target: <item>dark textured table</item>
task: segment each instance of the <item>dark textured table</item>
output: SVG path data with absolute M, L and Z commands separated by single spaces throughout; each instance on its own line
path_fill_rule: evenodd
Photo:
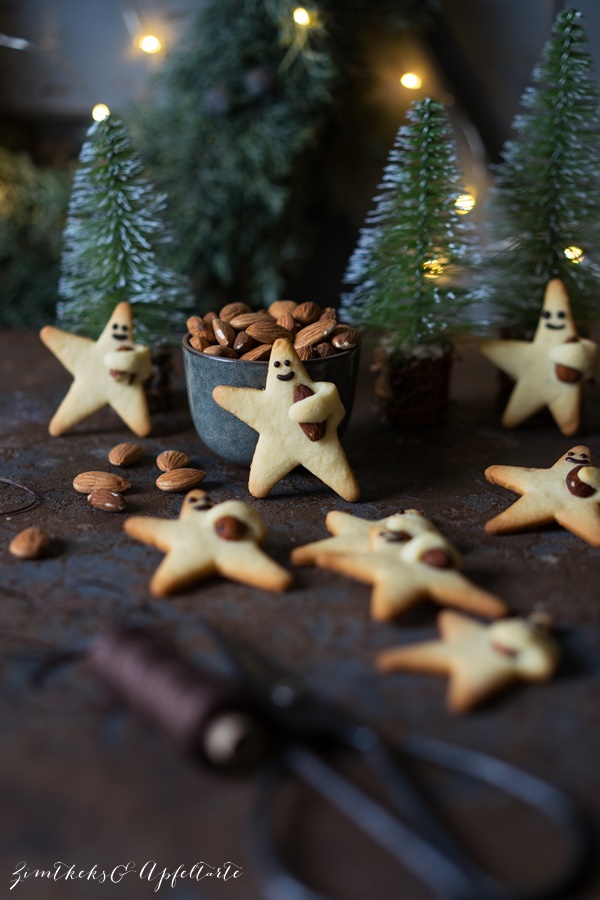
M 2 822 L 0 895 L 5 897 L 16 866 L 48 871 L 56 860 L 85 871 L 156 860 L 157 871 L 202 861 L 217 866 L 230 859 L 244 869 L 238 880 L 181 881 L 156 892 L 181 900 L 255 900 L 259 893 L 245 836 L 255 787 L 252 779 L 229 779 L 190 765 L 153 732 L 110 702 L 82 664 L 58 671 L 42 690 L 29 684 L 30 652 L 72 644 L 121 619 L 157 628 L 178 642 L 187 655 L 222 673 L 227 667 L 203 630 L 204 620 L 218 623 L 280 660 L 318 696 L 372 723 L 392 739 L 411 729 L 492 753 L 557 784 L 578 799 L 594 823 L 600 822 L 600 552 L 559 528 L 499 538 L 485 536 L 482 524 L 506 506 L 513 495 L 484 481 L 483 470 L 492 463 L 548 467 L 574 443 L 587 443 L 600 460 L 600 390 L 592 387 L 586 397 L 585 426 L 577 439 L 563 438 L 545 414 L 514 433 L 500 429 L 495 401 L 496 377 L 490 366 L 468 350 L 456 368 L 451 415 L 441 428 L 393 429 L 380 426 L 371 410 L 366 363 L 345 445 L 364 492 L 353 512 L 373 519 L 413 505 L 429 515 L 463 552 L 467 576 L 505 599 L 517 614 L 541 607 L 554 615 L 565 657 L 557 677 L 545 685 L 520 685 L 468 716 L 455 718 L 445 710 L 446 679 L 412 674 L 377 675 L 372 662 L 380 648 L 435 636 L 435 606 L 425 603 L 396 623 L 373 623 L 368 616 L 369 589 L 334 573 L 298 568 L 291 591 L 279 596 L 216 578 L 170 600 L 153 600 L 146 585 L 163 554 L 122 534 L 122 517 L 93 510 L 71 486 L 74 475 L 90 469 L 109 469 L 108 449 L 131 436 L 110 411 L 100 413 L 62 438 L 49 438 L 46 425 L 68 386 L 69 376 L 33 336 L 0 335 L 0 476 L 23 483 L 40 497 L 34 509 L 0 518 L 0 578 L 2 670 L 0 779 Z M 283 797 L 277 825 L 291 865 L 317 887 L 345 900 L 420 900 L 429 894 L 308 792 L 290 784 Z M 476 838 L 484 857 L 506 874 L 528 882 L 551 871 L 560 856 L 556 837 L 539 821 L 496 796 L 483 795 L 469 783 L 428 776 L 452 809 L 457 830 L 469 841 Z M 127 496 L 129 512 L 176 517 L 182 496 L 163 494 L 155 486 L 157 452 L 180 448 L 208 473 L 203 485 L 218 501 L 232 496 L 247 500 L 246 471 L 223 463 L 204 448 L 191 427 L 183 386 L 178 380 L 173 412 L 156 416 L 155 434 L 142 441 L 145 456 L 129 472 L 133 487 Z M 265 549 L 285 565 L 292 546 L 325 536 L 324 519 L 328 510 L 351 508 L 304 472 L 298 471 L 277 486 L 268 500 L 252 501 L 270 527 Z M 157 885 L 131 873 L 120 884 L 31 878 L 16 885 L 13 896 L 31 900 L 151 898 Z M 56 539 L 54 555 L 41 561 L 18 561 L 7 552 L 11 536 L 32 523 L 46 528 Z M 592 871 L 572 900 L 600 897 L 599 875 Z M 24 496 L 3 488 L 2 508 Z

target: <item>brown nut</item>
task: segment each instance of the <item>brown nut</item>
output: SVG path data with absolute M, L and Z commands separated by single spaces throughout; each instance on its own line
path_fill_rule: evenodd
M 284 314 L 293 314 L 298 305 L 295 301 L 289 300 L 279 300 L 274 302 L 268 307 L 268 311 L 271 316 L 276 319 L 280 318 Z
M 236 333 L 231 325 L 227 322 L 216 317 L 212 322 L 212 326 L 215 337 L 220 345 L 232 348 L 237 334 Z
M 108 454 L 108 460 L 112 465 L 123 466 L 129 466 L 136 462 L 140 457 L 142 453 L 142 447 L 137 444 L 130 442 L 124 442 L 113 447 Z
M 125 500 L 120 493 L 104 489 L 99 489 L 91 492 L 87 497 L 87 501 L 93 508 L 108 512 L 121 512 L 125 510 L 126 506 Z
M 319 318 L 321 320 L 332 318 L 337 320 L 337 309 L 330 307 L 326 307 L 322 312 Z
M 159 469 L 163 472 L 184 468 L 189 466 L 190 460 L 189 456 L 182 451 L 176 450 L 168 450 L 160 453 L 156 459 L 156 463 Z
M 277 319 L 277 325 L 292 335 L 296 332 L 297 328 L 297 324 L 294 318 L 291 313 L 285 313 Z
M 233 349 L 237 351 L 241 355 L 256 347 L 257 343 L 246 331 L 242 331 L 237 334 L 234 342 Z
M 330 340 L 333 346 L 339 350 L 349 350 L 359 345 L 360 341 L 360 333 L 357 329 L 350 326 L 342 325 L 337 325 L 330 335 Z
M 9 550 L 12 555 L 22 559 L 35 559 L 40 558 L 47 554 L 51 548 L 51 541 L 49 535 L 42 529 L 36 526 L 31 526 L 22 531 L 15 536 L 10 543 Z
M 336 319 L 325 319 L 313 323 L 301 329 L 296 335 L 294 341 L 294 345 L 296 349 L 315 344 L 320 343 L 336 328 Z
M 326 421 L 316 423 L 298 423 L 303 432 L 312 442 L 316 442 L 320 440 L 324 437 L 326 431 L 327 425 Z M 311 388 L 303 384 L 299 384 L 294 388 L 293 401 L 295 403 L 314 395 L 314 393 Z
M 583 498 L 592 496 L 595 492 L 595 489 L 591 486 L 580 480 L 578 473 L 584 466 L 579 465 L 570 470 L 570 471 L 566 477 L 566 484 L 569 492 L 575 496 Z
M 420 559 L 420 562 L 431 567 L 445 569 L 454 567 L 454 561 L 448 552 L 441 548 L 429 549 Z
M 203 316 L 204 324 L 208 327 L 212 327 L 212 321 L 218 317 L 216 312 L 211 310 Z
M 178 468 L 166 472 L 159 477 L 156 482 L 157 487 L 166 492 L 183 492 L 191 489 L 201 482 L 205 478 L 206 473 L 200 470 L 193 468 Z
M 269 321 L 275 321 L 265 309 L 256 312 L 244 313 L 231 319 L 230 323 L 233 328 L 239 330 L 247 330 L 248 326 L 253 324 L 261 320 L 266 319 Z
M 194 334 L 206 328 L 206 327 L 201 316 L 196 315 L 188 317 L 186 324 L 189 333 Z
M 317 356 L 321 358 L 326 358 L 337 354 L 335 347 L 331 343 L 327 342 L 323 342 L 314 346 L 314 350 Z
M 241 359 L 247 361 L 264 361 L 269 359 L 272 347 L 272 344 L 261 344 L 252 349 L 241 356 Z
M 127 490 L 131 487 L 130 483 L 119 476 L 114 474 L 98 471 L 82 472 L 74 479 L 73 484 L 74 489 L 80 493 L 90 494 L 93 490 L 104 489 L 121 493 Z
M 238 359 L 238 354 L 236 351 L 229 347 L 218 344 L 208 346 L 204 349 L 203 353 L 207 355 L 223 358 L 227 358 Z
M 305 326 L 309 325 L 317 321 L 321 315 L 322 311 L 320 307 L 315 302 L 308 301 L 298 305 L 293 312 L 293 316 L 300 325 Z
M 582 380 L 582 373 L 578 370 L 562 364 L 555 364 L 555 374 L 559 381 L 566 383 L 576 383 Z
M 233 302 L 226 305 L 220 310 L 218 318 L 225 322 L 229 322 L 234 318 L 242 314 L 251 312 L 250 306 L 243 302 Z
M 311 345 L 304 346 L 295 348 L 299 358 L 302 362 L 316 358 L 316 353 L 314 347 Z
M 214 529 L 218 536 L 223 539 L 229 541 L 236 541 L 243 540 L 246 536 L 248 531 L 248 527 L 245 522 L 231 515 L 221 517 L 214 522 Z
M 206 333 L 195 333 L 197 334 L 192 334 L 189 340 L 190 345 L 196 350 L 203 353 L 209 346 L 216 346 L 213 339 L 212 341 Z
M 277 322 L 265 319 L 248 326 L 246 332 L 260 344 L 273 344 L 277 339 L 284 338 L 291 342 L 294 336 L 276 323 Z

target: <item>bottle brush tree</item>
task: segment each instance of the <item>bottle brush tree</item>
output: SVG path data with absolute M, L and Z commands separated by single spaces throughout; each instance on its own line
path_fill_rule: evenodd
M 165 215 L 166 197 L 158 193 L 145 175 L 141 159 L 134 150 L 128 135 L 121 122 L 110 116 L 91 126 L 81 151 L 71 193 L 65 230 L 59 289 L 61 300 L 57 309 L 58 323 L 67 330 L 96 338 L 101 333 L 118 302 L 128 301 L 133 307 L 137 337 L 147 344 L 162 344 L 180 335 L 185 331 L 185 310 L 191 306 L 191 293 L 186 279 L 171 268 L 165 260 L 173 240 Z
M 367 218 L 343 280 L 355 287 L 341 298 L 345 320 L 376 333 L 378 344 L 376 357 L 379 374 L 376 386 L 382 417 L 389 421 L 433 422 L 442 414 L 447 403 L 453 339 L 471 327 L 468 310 L 474 299 L 474 291 L 467 283 L 467 271 L 476 261 L 474 225 L 456 204 L 459 197 L 465 193 L 448 116 L 441 102 L 426 98 L 410 105 L 406 123 L 399 129 L 372 211 Z
M 521 101 L 523 112 L 514 120 L 516 138 L 506 144 L 489 205 L 489 230 L 491 245 L 486 266 L 487 292 L 499 323 L 511 333 L 526 335 L 536 327 L 548 282 L 557 277 L 563 281 L 570 299 L 575 318 L 584 329 L 596 318 L 600 293 L 600 270 L 596 261 L 600 244 L 600 121 L 598 111 L 598 91 L 593 75 L 593 63 L 588 51 L 580 13 L 569 7 L 558 14 L 548 41 Z

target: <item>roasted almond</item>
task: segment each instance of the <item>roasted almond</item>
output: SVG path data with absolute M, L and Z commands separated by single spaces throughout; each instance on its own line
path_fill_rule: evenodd
M 314 347 L 311 345 L 304 345 L 306 346 L 297 347 L 295 348 L 299 358 L 302 362 L 316 358 L 316 353 Z
M 272 346 L 271 344 L 262 344 L 255 347 L 249 351 L 243 354 L 240 358 L 247 361 L 264 361 L 269 359 Z
M 230 358 L 234 359 L 238 358 L 238 353 L 232 348 L 218 344 L 214 344 L 209 346 L 205 347 L 203 353 L 207 355 L 224 358 Z
M 216 312 L 211 310 L 203 316 L 204 323 L 208 326 L 212 326 L 212 321 L 218 317 Z
M 352 349 L 360 344 L 360 333 L 357 329 L 350 326 L 342 325 L 338 325 L 329 336 L 329 338 L 334 347 L 340 350 L 345 350 Z
M 232 327 L 238 330 L 246 330 L 250 324 L 251 325 L 265 318 L 271 321 L 275 321 L 273 317 L 269 315 L 267 311 L 263 309 L 256 312 L 244 313 L 233 318 L 229 321 Z
M 223 346 L 232 347 L 235 339 L 236 333 L 230 324 L 219 318 L 215 318 L 212 323 L 213 332 L 219 344 Z
M 243 354 L 256 347 L 257 343 L 246 331 L 242 331 L 237 334 L 232 348 L 241 354 Z
M 221 517 L 214 522 L 214 529 L 218 536 L 223 539 L 229 541 L 237 541 L 242 540 L 246 537 L 248 530 L 247 524 L 241 520 L 231 515 Z
M 108 460 L 112 465 L 123 466 L 129 466 L 136 462 L 140 457 L 142 453 L 142 447 L 132 442 L 124 442 L 113 447 L 108 454 Z
M 100 471 L 81 472 L 74 480 L 72 485 L 77 492 L 88 494 L 95 490 L 104 489 L 121 493 L 127 490 L 131 487 L 130 483 L 117 475 Z
M 316 423 L 299 423 L 299 426 L 310 441 L 315 442 L 321 440 L 324 436 L 326 431 L 327 425 L 326 421 Z M 314 393 L 311 388 L 303 384 L 299 384 L 294 388 L 293 401 L 294 403 L 298 402 L 309 397 Z
M 305 326 L 317 321 L 321 314 L 322 310 L 316 303 L 308 301 L 298 305 L 293 312 L 293 316 L 300 325 Z
M 193 468 L 178 468 L 166 472 L 159 477 L 156 482 L 157 487 L 166 492 L 183 492 L 191 489 L 201 482 L 205 478 L 206 472 Z
M 261 344 L 273 344 L 277 339 L 284 338 L 290 341 L 293 341 L 293 335 L 273 321 L 264 319 L 249 326 L 246 330 L 248 334 Z
M 306 346 L 321 343 L 336 327 L 336 321 L 333 319 L 324 319 L 326 320 L 317 321 L 301 329 L 296 335 L 294 341 L 294 346 L 298 349 Z
M 177 450 L 167 450 L 160 453 L 156 459 L 156 463 L 159 469 L 163 472 L 188 467 L 190 462 L 190 458 L 185 452 Z
M 186 324 L 189 333 L 194 334 L 206 328 L 206 327 L 201 316 L 196 315 L 188 317 Z
M 277 325 L 284 329 L 293 335 L 297 329 L 297 324 L 294 318 L 291 313 L 285 313 L 277 319 Z
M 93 508 L 109 512 L 121 512 L 125 510 L 126 506 L 125 500 L 120 493 L 104 489 L 98 489 L 88 494 L 87 501 Z
M 324 342 L 314 345 L 314 350 L 317 356 L 321 358 L 326 358 L 337 354 L 335 347 L 331 343 L 327 342 Z
M 209 346 L 221 346 L 215 344 L 214 340 L 211 340 L 206 333 L 195 333 L 197 334 L 192 334 L 189 340 L 190 345 L 196 350 L 203 353 Z
M 268 313 L 276 319 L 280 318 L 283 314 L 292 314 L 298 305 L 295 301 L 289 300 L 277 300 L 268 307 Z
M 332 318 L 337 319 L 337 310 L 331 307 L 326 307 L 328 308 L 323 309 L 321 314 L 319 318 L 321 320 Z
M 218 317 L 223 321 L 230 322 L 233 318 L 242 314 L 251 312 L 250 308 L 246 303 L 240 302 L 233 302 L 224 306 L 220 311 Z
M 31 526 L 22 531 L 15 536 L 10 543 L 9 548 L 10 553 L 15 556 L 22 559 L 34 559 L 39 558 L 47 554 L 51 548 L 51 541 L 49 535 L 42 529 L 36 526 Z

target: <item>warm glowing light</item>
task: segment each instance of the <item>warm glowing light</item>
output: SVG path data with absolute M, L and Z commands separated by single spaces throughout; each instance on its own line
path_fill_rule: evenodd
M 311 18 L 309 12 L 305 8 L 301 7 L 297 7 L 293 12 L 293 18 L 296 24 L 306 27 L 311 24 Z
M 581 248 L 574 246 L 570 246 L 564 249 L 564 253 L 565 257 L 574 264 L 578 264 L 584 261 L 585 257 Z
M 92 110 L 92 116 L 94 120 L 98 122 L 103 120 L 107 118 L 110 114 L 110 110 L 107 105 L 100 103 L 94 106 Z
M 400 79 L 402 86 L 408 89 L 413 90 L 417 90 L 421 88 L 423 83 L 421 77 L 416 74 L 411 72 L 407 72 L 402 75 Z
M 138 40 L 138 45 L 141 50 L 146 53 L 151 54 L 159 52 L 162 48 L 162 45 L 159 39 L 153 35 L 144 35 Z
M 475 206 L 476 201 L 474 195 L 470 193 L 465 193 L 457 197 L 454 203 L 455 208 L 458 213 L 462 215 L 466 214 L 472 211 Z
M 443 261 L 437 258 L 432 258 L 424 261 L 422 265 L 422 268 L 426 277 L 432 278 L 436 278 L 440 276 L 444 269 L 444 265 Z

